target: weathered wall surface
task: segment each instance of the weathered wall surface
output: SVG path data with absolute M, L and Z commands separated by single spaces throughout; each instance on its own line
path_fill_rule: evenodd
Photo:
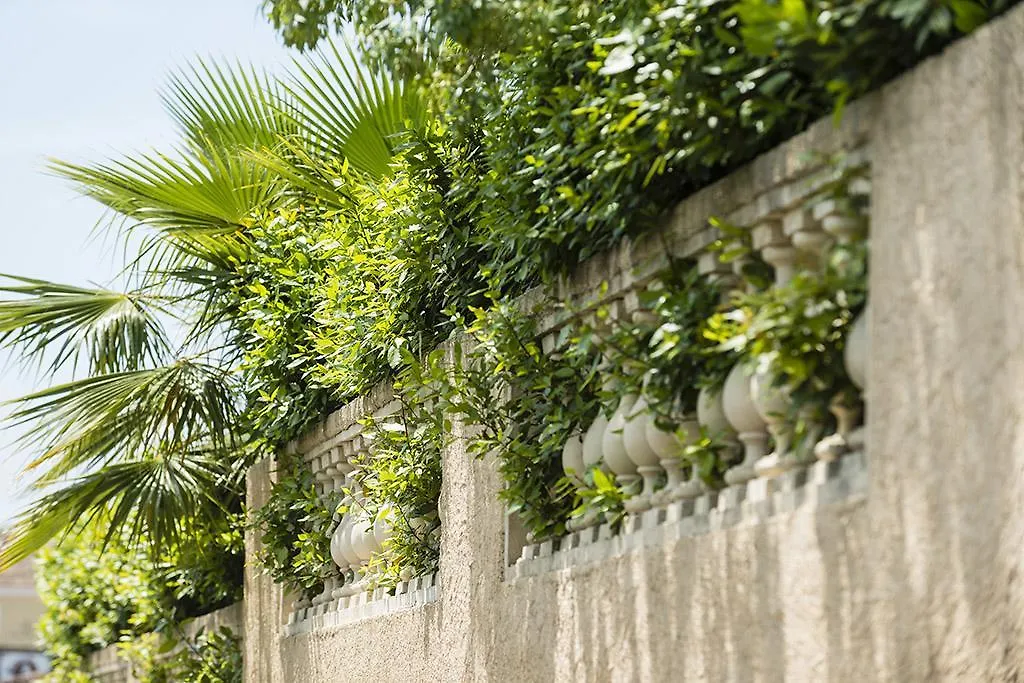
M 398 613 L 288 637 L 283 636 L 287 609 L 280 591 L 249 569 L 246 604 L 248 681 L 761 681 L 1009 681 L 1024 676 L 1024 325 L 1024 212 L 1021 205 L 1024 156 L 1024 11 L 1022 6 L 850 109 L 840 130 L 825 122 L 680 205 L 667 229 L 668 245 L 699 241 L 706 216 L 731 212 L 774 183 L 798 174 L 809 150 L 828 152 L 867 143 L 872 167 L 871 315 L 866 486 L 846 497 L 821 497 L 789 510 L 629 549 L 593 562 L 507 580 L 503 557 L 504 514 L 496 496 L 500 483 L 493 468 L 454 448 L 444 456 L 442 563 L 438 602 Z M 633 262 L 654 258 L 662 242 L 651 238 L 583 267 L 576 283 L 584 289 Z M 251 474 L 251 501 L 265 493 L 268 464 Z
M 872 493 L 868 513 L 870 572 L 862 594 L 871 604 L 872 640 L 878 666 L 909 679 L 1005 680 L 1024 675 L 1024 606 L 1020 574 L 1024 557 L 1024 353 L 1024 214 L 1021 203 L 1024 161 L 1024 12 L 1021 8 L 888 88 L 871 135 L 875 158 L 871 289 L 874 293 L 871 409 L 882 418 L 873 423 Z
M 282 590 L 267 576 L 254 567 L 261 545 L 257 534 L 247 531 L 245 535 L 245 553 L 246 561 L 243 608 L 244 618 L 244 639 L 242 645 L 247 681 L 283 681 L 291 679 L 284 678 L 279 649 L 275 646 L 280 628 L 285 619 L 286 596 Z M 247 478 L 247 505 L 257 509 L 266 502 L 272 483 L 275 479 L 275 463 L 271 460 L 266 460 L 252 467 Z M 259 672 L 259 677 L 253 678 L 255 672 Z

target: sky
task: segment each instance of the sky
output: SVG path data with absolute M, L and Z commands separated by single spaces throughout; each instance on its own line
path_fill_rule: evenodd
M 77 195 L 63 180 L 48 175 L 44 166 L 48 157 L 78 162 L 100 161 L 120 153 L 167 147 L 175 139 L 173 125 L 162 109 L 158 93 L 170 73 L 197 56 L 223 58 L 270 67 L 286 63 L 291 57 L 261 13 L 261 0 L 0 0 L 0 271 L 71 284 L 109 283 L 121 266 L 120 254 L 110 243 L 93 237 L 93 228 L 104 214 L 101 206 Z M 18 434 L 8 430 L 0 433 L 0 526 L 24 505 L 24 482 L 16 476 L 31 454 L 19 450 L 13 443 Z M 53 379 L 17 371 L 7 354 L 0 352 L 0 401 L 50 385 Z

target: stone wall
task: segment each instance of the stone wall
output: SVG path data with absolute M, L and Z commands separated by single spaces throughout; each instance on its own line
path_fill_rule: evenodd
M 440 573 L 433 600 L 393 605 L 352 619 L 322 620 L 305 629 L 289 628 L 291 602 L 249 563 L 246 585 L 246 681 L 402 681 L 1005 681 L 1024 675 L 1024 505 L 1024 223 L 1022 175 L 1024 161 L 1024 6 L 983 28 L 882 90 L 850 106 L 838 130 L 827 120 L 680 204 L 663 230 L 583 265 L 561 293 L 585 296 L 606 278 L 626 289 L 655 271 L 667 254 L 697 254 L 708 243 L 707 216 L 757 212 L 815 181 L 814 153 L 848 150 L 871 163 L 871 297 L 867 435 L 865 450 L 785 478 L 775 488 L 751 484 L 743 498 L 718 497 L 642 515 L 623 535 L 576 536 L 562 545 L 528 546 L 525 560 L 510 567 L 506 559 L 506 515 L 496 495 L 501 484 L 492 463 L 476 461 L 457 446 L 445 452 Z M 274 463 L 265 461 L 250 471 L 250 503 L 265 499 Z M 335 419 L 299 444 L 303 452 L 316 449 L 344 427 Z M 257 541 L 247 539 L 249 557 Z

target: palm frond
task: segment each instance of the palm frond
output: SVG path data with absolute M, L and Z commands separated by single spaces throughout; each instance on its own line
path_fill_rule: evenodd
M 307 58 L 294 60 L 294 72 L 286 87 L 293 104 L 290 114 L 297 120 L 303 140 L 314 156 L 324 159 L 344 159 L 356 169 L 377 178 L 387 174 L 403 132 L 421 129 L 426 119 L 426 111 L 415 87 L 391 75 L 382 68 L 364 66 L 349 47 L 343 52 L 332 42 Z
M 200 59 L 187 68 L 173 75 L 162 96 L 165 107 L 174 119 L 182 133 L 195 147 L 205 150 L 221 150 L 256 149 L 275 146 L 281 137 L 298 133 L 297 127 L 293 119 L 283 112 L 288 109 L 287 94 L 277 80 L 260 70 L 238 63 L 229 67 Z
M 164 448 L 195 443 L 200 438 L 211 440 L 211 449 L 230 450 L 241 440 L 237 430 L 238 407 L 233 376 L 223 369 L 194 359 L 181 359 L 161 367 L 94 376 L 62 384 L 24 396 L 11 402 L 17 406 L 11 417 L 12 424 L 32 427 L 19 444 L 41 454 L 27 466 L 31 470 L 47 463 L 50 467 L 40 481 L 51 483 L 82 466 L 106 466 L 127 454 L 152 451 L 160 443 Z
M 88 360 L 88 373 L 95 374 L 135 370 L 145 365 L 163 362 L 169 352 L 169 342 L 157 315 L 166 312 L 161 297 L 137 291 L 120 292 L 105 289 L 76 287 L 38 279 L 0 274 L 0 293 L 14 294 L 15 298 L 0 299 L 0 344 L 20 349 L 24 355 L 41 361 L 48 356 L 52 372 L 71 362 L 75 366 L 83 355 Z
M 168 232 L 201 230 L 216 234 L 230 233 L 247 226 L 252 212 L 270 203 L 276 192 L 276 179 L 265 169 L 245 159 L 236 151 L 212 147 L 198 155 L 195 150 L 184 149 L 174 156 L 152 153 L 87 166 L 56 160 L 51 161 L 50 168 L 58 175 L 76 184 L 82 194 L 93 198 L 117 212 L 149 227 Z
M 315 200 L 324 206 L 337 209 L 351 207 L 353 198 L 348 186 L 347 175 L 358 172 L 355 168 L 351 170 L 343 157 L 321 157 L 309 147 L 307 138 L 296 136 L 291 138 L 283 138 L 277 147 L 251 151 L 246 154 L 250 159 L 278 176 L 282 181 L 284 195 L 297 197 L 301 201 Z
M 57 490 L 46 494 L 19 516 L 0 549 L 0 573 L 22 560 L 62 533 L 102 513 L 108 520 L 105 544 L 126 534 L 130 542 L 145 541 L 157 547 L 180 540 L 196 522 L 213 521 L 225 514 L 233 498 L 237 499 L 241 489 L 240 468 L 234 467 L 218 453 L 210 453 L 198 447 L 181 450 L 158 449 L 142 457 L 110 464 L 101 469 L 75 478 Z
M 247 435 L 240 433 L 238 390 L 228 362 L 211 348 L 199 355 L 175 359 L 154 313 L 171 315 L 184 324 L 190 341 L 203 334 L 215 339 L 217 325 L 230 319 L 230 290 L 250 255 L 249 228 L 253 221 L 293 199 L 344 203 L 347 172 L 376 179 L 387 177 L 404 133 L 424 127 L 427 114 L 415 89 L 378 67 L 366 67 L 351 50 L 329 45 L 317 55 L 298 62 L 287 84 L 249 68 L 202 62 L 174 76 L 162 97 L 183 135 L 182 146 L 168 154 L 139 154 L 89 165 L 53 160 L 51 170 L 106 206 L 132 230 L 146 228 L 141 250 L 128 269 L 142 285 L 140 292 L 117 293 L 16 278 L 0 289 L 21 298 L 0 302 L 0 341 L 37 352 L 53 350 L 61 365 L 83 353 L 91 359 L 89 376 L 15 399 L 11 423 L 31 428 L 19 444 L 39 454 L 28 467 L 43 472 L 34 483 L 45 495 L 18 519 L 14 532 L 0 550 L 0 571 L 88 517 L 101 514 L 110 519 L 110 534 L 123 530 L 158 543 L 174 537 L 198 515 L 220 515 L 222 495 L 237 496 Z

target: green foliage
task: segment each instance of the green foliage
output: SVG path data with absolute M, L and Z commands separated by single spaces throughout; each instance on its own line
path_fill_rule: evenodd
M 240 527 L 228 521 L 212 528 L 191 529 L 191 542 L 167 548 L 157 556 L 149 545 L 132 542 L 126 533 L 108 539 L 108 521 L 99 519 L 77 529 L 59 545 L 45 548 L 40 557 L 38 589 L 46 610 L 37 628 L 54 665 L 49 681 L 83 681 L 87 655 L 111 644 L 140 640 L 136 648 L 140 653 L 151 651 L 153 643 L 163 637 L 145 635 L 162 633 L 171 638 L 174 625 L 180 621 L 241 600 L 243 551 Z
M 834 244 L 827 249 L 819 268 L 801 269 L 787 284 L 758 287 L 760 279 L 747 280 L 755 286 L 750 290 L 734 293 L 729 306 L 709 319 L 702 333 L 726 356 L 738 355 L 747 362 L 766 366 L 776 373 L 792 398 L 794 413 L 806 406 L 818 406 L 822 413 L 829 399 L 839 391 L 856 392 L 845 371 L 843 359 L 846 338 L 857 315 L 864 307 L 867 296 L 867 242 L 855 240 L 850 244 Z M 835 178 L 806 203 L 808 209 L 823 201 L 835 201 L 838 216 L 848 221 L 851 234 L 866 234 L 868 217 L 867 196 L 850 193 L 851 186 L 863 174 L 864 168 L 839 168 L 835 173 Z
M 575 431 L 584 430 L 599 410 L 597 361 L 586 347 L 562 345 L 567 353 L 543 354 L 536 338 L 536 318 L 496 299 L 486 308 L 473 308 L 473 318 L 464 323 L 469 343 L 454 342 L 452 363 L 433 362 L 426 374 L 437 389 L 441 410 L 470 427 L 466 438 L 469 452 L 479 458 L 494 456 L 504 483 L 500 496 L 536 538 L 563 534 L 574 504 L 571 492 L 563 481 L 560 456 L 565 440 Z M 562 342 L 567 341 L 570 332 L 567 327 Z
M 599 307 L 596 312 L 597 324 L 582 326 L 572 340 L 576 346 L 584 345 L 599 350 L 609 363 L 606 372 L 617 378 L 615 396 L 605 401 L 616 404 L 621 395 L 643 391 L 648 403 L 659 419 L 669 423 L 682 416 L 695 414 L 698 392 L 702 386 L 718 386 L 731 368 L 732 360 L 717 351 L 704 332 L 706 321 L 720 306 L 721 294 L 718 287 L 699 274 L 692 262 L 680 261 L 662 273 L 660 278 L 637 294 L 643 314 L 636 320 L 610 319 L 607 307 Z
M 338 15 L 339 3 L 334 0 L 281 0 L 263 2 L 266 12 L 273 25 L 281 31 L 287 45 L 306 49 L 314 46 L 327 35 L 330 30 L 340 29 L 342 17 Z
M 583 477 L 583 485 L 578 494 L 578 504 L 571 515 L 575 519 L 582 519 L 596 513 L 598 518 L 610 524 L 613 529 L 618 529 L 625 516 L 624 504 L 629 495 L 616 483 L 613 477 L 600 468 L 595 467 L 590 469 Z
M 118 655 L 129 662 L 133 678 L 141 683 L 241 683 L 243 673 L 240 640 L 228 627 L 223 627 L 210 634 L 201 628 L 194 638 L 189 638 L 183 633 L 169 634 L 147 633 L 117 644 Z
M 702 387 L 720 387 L 736 359 L 736 353 L 724 353 L 709 336 L 707 326 L 721 307 L 720 287 L 698 273 L 692 262 L 678 261 L 638 294 L 642 314 L 635 320 L 609 319 L 606 308 L 597 308 L 598 325 L 584 325 L 571 341 L 578 348 L 595 348 L 606 360 L 602 373 L 615 380 L 606 383 L 600 395 L 605 406 L 614 407 L 628 394 L 643 394 L 649 410 L 659 427 L 666 430 L 678 429 L 682 420 L 695 417 L 698 394 Z M 722 485 L 722 476 L 728 465 L 729 455 L 711 435 L 702 434 L 696 443 L 690 444 L 682 455 L 682 465 L 697 468 L 706 484 L 716 489 Z M 599 482 L 590 478 L 581 493 L 584 503 L 576 512 L 582 515 L 602 502 L 605 519 L 616 519 L 622 514 L 614 496 L 597 495 Z
M 330 555 L 330 535 L 333 530 L 334 514 L 340 502 L 340 496 L 333 494 L 326 505 L 316 491 L 313 476 L 307 465 L 296 455 L 285 454 L 278 458 L 277 481 L 267 502 L 253 512 L 250 523 L 254 530 L 261 534 L 261 548 L 258 558 L 265 571 L 277 582 L 282 584 L 288 589 L 308 597 L 318 594 L 323 588 L 323 581 L 332 574 L 334 564 Z
M 402 367 L 402 348 L 418 353 L 432 348 L 449 334 L 454 324 L 443 311 L 454 301 L 461 308 L 480 299 L 479 251 L 462 219 L 459 199 L 443 197 L 442 189 L 451 183 L 435 133 L 412 137 L 392 161 L 390 175 L 372 181 L 343 163 L 321 163 L 315 172 L 324 184 L 343 190 L 331 203 L 319 196 L 307 198 L 309 203 L 259 215 L 249 232 L 254 249 L 235 287 L 236 307 L 251 416 L 261 436 L 278 443 L 297 436 L 310 420 L 360 394 Z
M 160 625 L 163 609 L 161 588 L 152 578 L 150 557 L 143 547 L 126 544 L 101 555 L 100 550 L 105 530 L 91 525 L 74 538 L 55 548 L 47 548 L 41 553 L 38 589 L 46 610 L 37 628 L 53 664 L 53 681 L 73 680 L 71 672 L 84 670 L 85 658 L 92 652 L 117 642 L 126 634 L 130 637 L 153 630 Z
M 440 477 L 439 451 L 451 430 L 444 414 L 468 424 L 470 453 L 495 457 L 505 484 L 502 496 L 536 537 L 560 534 L 573 510 L 598 509 L 614 520 L 624 495 L 604 473 L 593 471 L 578 501 L 562 476 L 559 455 L 565 440 L 643 382 L 660 421 L 669 427 L 693 409 L 697 387 L 718 382 L 737 357 L 766 359 L 780 369 L 798 401 L 814 402 L 845 381 L 839 361 L 844 335 L 863 298 L 863 259 L 856 249 L 837 251 L 822 277 L 798 276 L 788 287 L 740 296 L 728 311 L 713 315 L 719 299 L 685 264 L 644 295 L 654 317 L 637 325 L 583 324 L 565 327 L 553 353 L 540 352 L 534 318 L 511 303 L 519 295 L 659 221 L 670 205 L 906 68 L 1008 5 L 1011 0 L 714 0 L 698 3 L 669 0 L 312 0 L 266 0 L 266 12 L 291 43 L 306 47 L 350 20 L 369 54 L 364 60 L 334 48 L 297 66 L 286 79 L 204 65 L 174 81 L 166 99 L 184 140 L 178 151 L 85 166 L 57 163 L 56 169 L 117 214 L 149 231 L 130 272 L 141 288 L 120 294 L 17 279 L 5 291 L 27 300 L 0 308 L 0 335 L 36 361 L 49 350 L 58 366 L 80 357 L 91 365 L 88 376 L 26 398 L 19 418 L 39 425 L 41 461 L 58 463 L 45 487 L 83 465 L 102 468 L 43 499 L 0 559 L 7 564 L 85 514 L 111 508 L 115 525 L 150 533 L 172 547 L 183 518 L 213 520 L 236 513 L 240 471 L 264 445 L 281 446 L 319 416 L 386 378 L 397 378 L 405 409 L 400 421 L 369 425 L 382 457 L 363 462 L 360 477 L 376 514 L 427 522 L 401 525 L 378 562 L 388 583 L 407 570 L 429 570 L 436 561 L 434 509 Z M 284 456 L 272 500 L 254 519 L 263 531 L 264 561 L 273 578 L 306 595 L 318 592 L 332 569 L 328 548 L 337 500 L 323 504 L 300 460 Z M 725 465 L 714 443 L 705 438 L 685 456 L 712 483 Z M 159 315 L 184 323 L 188 340 L 179 349 L 162 340 Z M 402 78 L 356 65 L 382 57 Z M 453 363 L 430 351 L 453 337 Z
M 27 427 L 24 446 L 38 455 L 29 468 L 48 468 L 33 483 L 45 493 L 20 517 L 0 554 L 0 569 L 10 566 L 83 517 L 109 511 L 112 533 L 126 529 L 158 546 L 175 543 L 192 518 L 208 524 L 234 513 L 242 491 L 241 475 L 265 439 L 280 444 L 332 403 L 302 365 L 302 344 L 316 344 L 296 331 L 312 328 L 325 294 L 316 278 L 299 281 L 310 266 L 362 255 L 356 236 L 372 234 L 365 224 L 374 184 L 389 173 L 391 161 L 407 138 L 425 136 L 425 114 L 418 92 L 379 68 L 367 68 L 354 54 L 332 46 L 295 63 L 288 75 L 278 78 L 244 66 L 227 67 L 201 62 L 173 77 L 162 98 L 182 137 L 170 153 L 137 154 L 91 165 L 53 161 L 52 169 L 111 210 L 112 225 L 126 225 L 139 248 L 126 265 L 127 291 L 76 287 L 21 277 L 6 277 L 0 289 L 11 298 L 0 302 L 0 343 L 21 352 L 26 364 L 49 363 L 52 370 L 68 365 L 82 373 L 69 382 L 20 398 L 12 420 Z M 342 246 L 336 250 L 317 241 L 305 252 L 320 262 L 302 261 L 305 237 L 275 233 L 301 216 L 304 223 L 325 218 L 324 238 Z M 380 368 L 374 361 L 382 352 L 362 343 L 354 356 L 366 362 L 350 369 L 357 387 Z M 342 270 L 334 285 L 347 287 L 369 269 Z M 385 323 L 370 344 L 390 347 L 395 332 Z M 332 233 L 331 209 L 340 206 L 342 227 Z M 368 310 L 355 324 L 374 326 L 377 310 Z M 358 326 L 351 334 L 362 341 L 365 329 Z
M 177 649 L 167 666 L 170 674 L 166 680 L 170 683 L 241 683 L 243 674 L 241 639 L 226 626 L 209 633 L 201 629 L 195 637 Z
M 719 314 L 710 321 L 707 334 L 725 353 L 738 353 L 748 361 L 765 364 L 781 377 L 794 401 L 795 410 L 809 402 L 824 406 L 837 389 L 853 389 L 843 365 L 844 342 L 854 320 L 866 302 L 866 244 L 858 243 L 848 247 L 837 245 L 830 250 L 824 273 L 800 272 L 787 285 L 735 296 L 730 309 Z
M 477 149 L 481 173 L 454 177 L 451 193 L 474 198 L 469 208 L 476 233 L 489 258 L 486 270 L 499 275 L 503 291 L 544 279 L 617 242 L 624 234 L 648 227 L 675 201 L 798 131 L 907 68 L 951 39 L 1006 8 L 1012 0 L 840 0 L 716 0 L 700 3 L 665 0 L 586 0 L 568 3 L 551 0 L 340 0 L 314 3 L 268 0 L 264 7 L 289 42 L 307 45 L 348 19 L 370 54 L 382 56 L 401 73 L 418 76 L 443 117 L 449 144 Z
M 416 372 L 421 366 L 411 361 L 409 367 L 395 388 L 402 407 L 395 416 L 379 419 L 367 418 L 365 436 L 372 445 L 372 454 L 356 460 L 357 477 L 367 499 L 367 512 L 372 520 L 385 519 L 390 520 L 392 531 L 382 550 L 371 561 L 376 585 L 393 586 L 410 576 L 427 575 L 437 570 L 439 558 L 439 527 L 438 504 L 442 482 L 441 450 L 452 427 L 435 397 L 430 396 L 430 388 Z M 435 352 L 433 358 L 427 360 L 427 367 L 436 366 L 440 352 Z

